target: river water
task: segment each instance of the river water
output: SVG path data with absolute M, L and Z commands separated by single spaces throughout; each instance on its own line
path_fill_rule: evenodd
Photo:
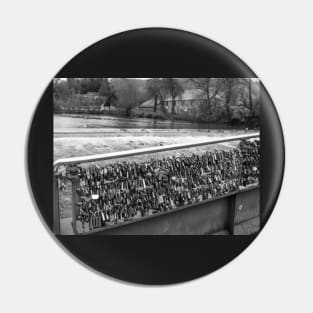
M 100 115 L 75 115 L 54 115 L 54 129 L 79 128 L 112 128 L 143 129 L 229 129 L 244 129 L 231 127 L 225 124 L 207 123 L 201 123 L 181 121 L 175 121 L 155 119 L 141 118 L 133 118 L 119 117 Z

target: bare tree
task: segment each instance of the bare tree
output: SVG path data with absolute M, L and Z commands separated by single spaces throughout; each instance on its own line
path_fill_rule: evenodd
M 183 94 L 184 90 L 180 83 L 177 79 L 173 78 L 164 78 L 164 87 L 167 91 L 171 97 L 172 101 L 172 114 L 173 116 L 176 112 L 175 113 L 176 103 L 176 98 Z
M 221 79 L 223 89 L 225 96 L 225 102 L 226 118 L 228 122 L 231 120 L 231 107 L 235 91 L 235 88 L 237 83 L 237 79 L 235 78 L 225 78 Z
M 159 86 L 158 79 L 152 79 L 147 81 L 147 89 L 150 96 L 154 98 L 154 112 L 156 112 L 158 103 L 159 91 Z
M 164 107 L 164 102 L 168 95 L 168 88 L 166 87 L 165 80 L 160 78 L 154 78 L 152 79 L 147 81 L 147 87 L 149 95 L 154 98 L 154 110 L 155 112 L 158 104 L 159 102 L 161 106 L 163 111 L 165 110 Z
M 239 93 L 240 99 L 240 103 L 238 107 L 240 107 L 244 108 L 248 111 L 250 116 L 254 116 L 255 114 L 255 105 L 253 101 L 253 85 L 252 87 L 253 82 L 251 78 L 245 78 L 240 80 L 241 83 Z
M 209 116 L 212 112 L 212 102 L 216 97 L 220 90 L 221 84 L 221 83 L 220 79 L 216 78 L 190 78 L 190 80 L 193 84 L 195 88 L 200 90 L 204 93 L 207 104 L 207 115 Z

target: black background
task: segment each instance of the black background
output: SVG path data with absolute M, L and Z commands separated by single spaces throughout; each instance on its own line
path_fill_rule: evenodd
M 240 59 L 223 47 L 207 39 L 191 33 L 168 29 L 142 29 L 119 34 L 100 41 L 83 51 L 62 68 L 56 77 L 227 77 L 258 77 Z M 75 256 L 88 265 L 98 271 L 116 278 L 132 282 L 150 284 L 166 284 L 187 281 L 209 273 L 225 265 L 239 254 L 254 240 L 255 236 L 87 236 L 56 236 L 59 241 Z M 51 83 L 43 94 L 34 116 L 29 136 L 28 149 L 28 161 L 29 177 L 34 196 L 41 214 L 52 233 L 53 223 L 53 101 L 53 87 Z M 261 211 L 263 226 L 274 208 L 281 186 L 284 169 L 284 144 L 281 126 L 276 110 L 268 93 L 262 85 L 261 120 L 261 139 L 262 143 L 261 160 Z

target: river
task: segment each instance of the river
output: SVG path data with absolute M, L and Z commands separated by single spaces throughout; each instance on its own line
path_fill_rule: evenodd
M 254 132 L 254 130 L 237 129 L 214 124 L 195 123 L 180 121 L 173 121 L 142 118 L 131 118 L 89 115 L 85 116 L 79 115 L 54 115 L 54 159 L 106 153 L 166 145 L 177 144 L 188 142 L 206 140 L 209 138 L 218 138 L 243 134 L 250 132 Z M 223 147 L 228 146 L 225 143 Z
M 229 129 L 227 130 L 236 129 L 243 129 L 243 127 L 239 128 L 232 127 L 225 124 L 207 123 L 202 123 L 182 121 L 176 121 L 155 119 L 143 118 L 133 118 L 119 117 L 103 115 L 89 115 L 70 114 L 66 115 L 54 115 L 54 130 L 63 129 L 72 128 L 70 129 L 79 128 L 115 128 L 124 129 L 122 128 L 131 129 L 204 129 Z

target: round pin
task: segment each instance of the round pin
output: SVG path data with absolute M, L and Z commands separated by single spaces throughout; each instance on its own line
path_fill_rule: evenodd
M 208 274 L 224 266 L 243 252 L 263 229 L 273 210 L 281 187 L 284 169 L 284 141 L 278 114 L 268 93 L 260 80 L 244 62 L 227 49 L 213 41 L 192 33 L 173 29 L 150 28 L 129 31 L 109 37 L 85 49 L 66 64 L 53 79 L 45 91 L 36 109 L 30 129 L 28 145 L 28 168 L 30 184 L 39 212 L 51 233 L 69 253 L 91 269 L 120 280 L 144 284 L 170 284 L 188 281 Z

